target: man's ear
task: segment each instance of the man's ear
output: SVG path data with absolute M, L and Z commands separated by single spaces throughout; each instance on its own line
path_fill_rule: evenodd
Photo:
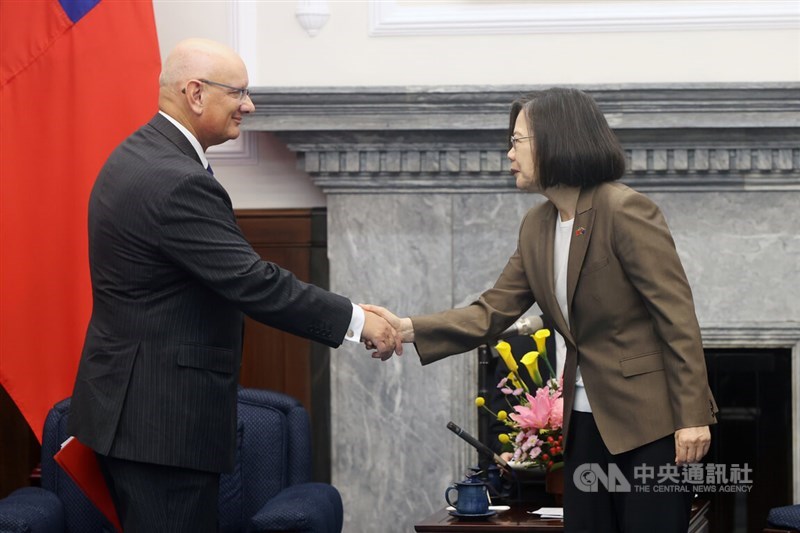
M 204 103 L 204 95 L 202 83 L 197 80 L 190 80 L 187 84 L 181 91 L 185 96 L 186 101 L 191 110 L 198 115 L 202 114 Z

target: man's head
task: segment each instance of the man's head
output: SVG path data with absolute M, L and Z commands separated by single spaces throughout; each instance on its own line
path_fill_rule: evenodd
M 238 137 L 240 133 L 240 125 L 244 114 L 253 112 L 255 108 L 246 89 L 249 82 L 245 65 L 239 56 L 230 48 L 222 44 L 204 39 L 188 39 L 179 43 L 165 60 L 160 78 L 159 108 L 180 122 L 197 138 L 204 150 L 210 147 Z

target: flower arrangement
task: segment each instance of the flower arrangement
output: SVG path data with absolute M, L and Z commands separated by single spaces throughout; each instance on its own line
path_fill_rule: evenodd
M 546 339 L 551 333 L 546 329 L 541 329 L 532 335 L 538 350 L 526 353 L 520 360 L 537 388 L 533 392 L 521 377 L 519 365 L 512 354 L 510 345 L 504 341 L 497 342 L 496 349 L 510 372 L 496 386 L 504 396 L 511 412 L 503 410 L 493 413 L 485 404 L 485 399 L 481 397 L 476 398 L 476 405 L 480 408 L 484 408 L 506 426 L 507 431 L 498 436 L 506 451 L 513 452 L 512 462 L 525 467 L 543 467 L 548 471 L 563 467 L 563 438 L 562 434 L 563 416 L 563 403 L 561 382 L 553 377 L 555 373 L 547 358 L 546 347 Z M 538 364 L 543 360 L 548 370 L 550 378 L 544 383 Z

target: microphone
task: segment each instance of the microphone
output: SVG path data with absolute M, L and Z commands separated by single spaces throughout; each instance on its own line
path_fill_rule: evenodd
M 460 437 L 477 450 L 478 452 L 491 458 L 498 464 L 504 467 L 508 468 L 508 463 L 498 455 L 492 451 L 489 447 L 480 442 L 471 435 L 463 430 L 451 421 L 447 422 L 447 428 Z
M 527 335 L 531 335 L 543 327 L 543 322 L 540 316 L 531 316 L 519 319 L 496 338 L 500 340 L 506 339 L 514 336 Z

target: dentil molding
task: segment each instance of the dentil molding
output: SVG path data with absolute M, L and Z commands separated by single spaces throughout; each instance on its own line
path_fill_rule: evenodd
M 298 155 L 298 163 L 326 193 L 429 192 L 496 192 L 514 189 L 506 156 L 509 103 L 536 87 L 431 87 L 357 88 L 255 88 L 252 93 L 257 112 L 246 119 L 245 129 L 273 131 Z M 595 85 L 580 87 L 595 98 L 625 147 L 627 172 L 623 180 L 642 190 L 659 191 L 703 190 L 800 190 L 800 83 L 782 84 Z

